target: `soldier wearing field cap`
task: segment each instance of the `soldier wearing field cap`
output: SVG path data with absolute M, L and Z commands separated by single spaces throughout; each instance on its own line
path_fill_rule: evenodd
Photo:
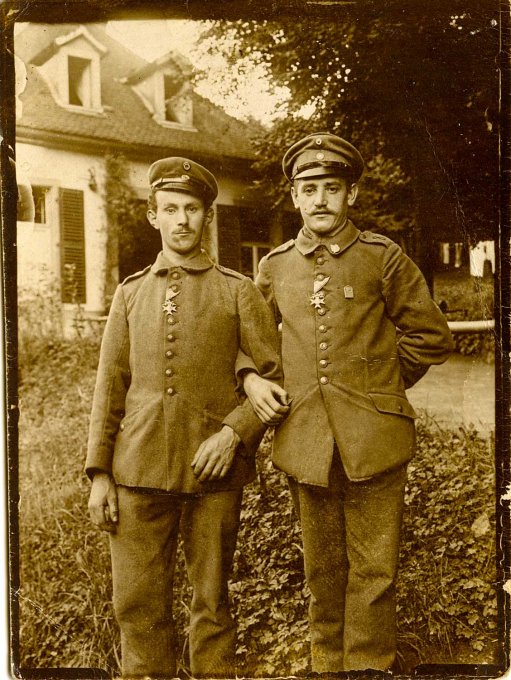
M 213 217 L 212 203 L 219 192 L 213 174 L 191 159 L 173 157 L 156 161 L 149 169 L 148 221 L 161 234 L 162 250 L 153 264 L 124 280 L 116 289 L 103 338 L 92 410 L 86 470 L 92 481 L 89 508 L 92 521 L 111 536 L 114 610 L 121 629 L 122 677 L 175 678 L 177 670 L 176 641 L 172 613 L 173 576 L 179 531 L 182 536 L 187 573 L 193 589 L 189 633 L 189 670 L 196 677 L 235 676 L 235 626 L 230 614 L 227 583 L 236 543 L 243 486 L 255 477 L 254 455 L 265 429 L 248 400 L 242 400 L 234 369 L 237 353 L 242 350 L 268 380 L 279 379 L 280 371 L 275 322 L 262 296 L 250 279 L 212 262 L 201 248 L 202 233 Z
M 415 440 L 414 413 L 404 391 L 424 375 L 430 365 L 445 362 L 453 347 L 446 321 L 431 297 L 421 271 L 390 238 L 357 228 L 347 215 L 355 201 L 365 164 L 358 150 L 349 142 L 331 133 L 314 133 L 295 143 L 283 156 L 283 171 L 290 183 L 293 204 L 300 212 L 304 223 L 296 238 L 276 248 L 261 261 L 256 283 L 282 327 L 282 357 L 285 390 L 292 401 L 288 415 L 276 429 L 273 446 L 273 463 L 288 475 L 294 503 L 301 523 L 306 577 L 311 592 L 310 609 L 312 671 L 329 672 L 369 669 L 390 670 L 396 654 L 395 585 L 407 463 L 413 457 Z M 239 357 L 238 366 L 249 399 L 263 422 L 276 425 L 283 414 L 286 395 L 281 388 L 262 380 L 248 360 Z

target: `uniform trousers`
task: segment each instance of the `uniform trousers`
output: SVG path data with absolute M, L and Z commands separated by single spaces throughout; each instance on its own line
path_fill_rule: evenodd
M 230 614 L 227 581 L 231 569 L 238 531 L 242 490 L 209 493 L 201 496 L 188 497 L 164 493 L 143 492 L 118 485 L 119 522 L 116 533 L 110 537 L 112 564 L 114 608 L 121 632 L 122 674 L 126 679 L 145 676 L 166 678 L 175 677 L 177 663 L 175 630 L 172 611 L 173 581 L 178 535 L 181 530 L 188 578 L 193 589 L 190 618 L 189 637 L 190 668 L 193 676 L 230 677 L 235 676 L 235 624 Z
M 299 484 L 294 479 L 289 480 L 293 500 L 301 525 L 306 579 L 311 593 L 309 612 L 311 639 L 312 670 L 316 672 L 332 672 L 369 669 L 389 671 L 396 656 L 396 628 L 395 583 L 397 573 L 400 532 L 403 514 L 406 465 L 384 473 L 366 481 L 352 482 L 346 477 L 337 448 L 334 453 L 328 488 Z

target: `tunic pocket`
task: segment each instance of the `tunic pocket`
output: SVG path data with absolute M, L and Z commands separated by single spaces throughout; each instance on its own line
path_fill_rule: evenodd
M 374 405 L 379 412 L 404 416 L 412 419 L 417 417 L 413 408 L 405 397 L 399 395 L 383 393 L 368 393 Z

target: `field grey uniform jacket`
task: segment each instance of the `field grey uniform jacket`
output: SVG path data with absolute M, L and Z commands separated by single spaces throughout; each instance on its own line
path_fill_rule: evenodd
M 452 350 L 452 339 L 444 317 L 432 299 L 421 272 L 396 244 L 386 237 L 356 229 L 349 220 L 334 242 L 319 246 L 301 230 L 297 238 L 275 249 L 261 261 L 256 282 L 278 321 L 282 321 L 282 357 L 285 388 L 293 399 L 289 415 L 275 431 L 273 458 L 275 465 L 302 483 L 327 487 L 335 439 L 347 475 L 352 480 L 362 480 L 402 464 L 413 456 L 415 441 L 414 412 L 404 392 L 424 375 L 430 365 L 444 363 Z M 324 296 L 324 302 L 316 307 L 310 303 L 316 281 Z
M 128 486 L 152 488 L 181 493 L 190 493 L 239 488 L 255 476 L 254 454 L 265 430 L 247 400 L 241 403 L 235 371 L 235 361 L 239 348 L 248 355 L 266 378 L 278 380 L 281 376 L 277 333 L 274 320 L 261 294 L 250 279 L 213 263 L 204 253 L 184 267 L 169 266 L 161 252 L 155 263 L 143 271 L 129 277 L 116 289 L 103 338 L 91 417 L 86 470 L 90 477 L 96 469 L 112 473 L 116 483 Z M 191 462 L 201 442 L 221 429 L 223 424 L 231 426 L 243 440 L 232 467 L 223 481 L 200 483 L 194 477 Z M 177 310 L 167 315 L 162 308 L 168 289 L 177 294 L 173 297 Z

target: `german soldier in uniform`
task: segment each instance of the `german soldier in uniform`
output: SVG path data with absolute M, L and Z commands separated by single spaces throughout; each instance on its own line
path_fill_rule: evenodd
M 445 362 L 453 347 L 446 321 L 432 299 L 420 270 L 391 239 L 357 228 L 348 217 L 348 208 L 354 204 L 364 164 L 359 151 L 347 141 L 329 133 L 318 133 L 307 136 L 290 147 L 283 159 L 283 170 L 291 185 L 292 199 L 304 222 L 297 238 L 278 247 L 261 261 L 256 283 L 282 327 L 282 357 L 285 389 L 292 400 L 287 418 L 276 428 L 273 447 L 273 463 L 288 475 L 294 503 L 301 523 L 306 577 L 311 592 L 310 615 L 313 672 L 331 672 L 362 669 L 390 670 L 396 655 L 395 585 L 407 463 L 413 455 L 415 439 L 414 412 L 404 392 L 424 375 L 430 365 Z M 264 382 L 241 357 L 238 366 L 245 371 L 244 388 L 262 421 L 275 425 L 285 412 L 286 395 L 280 387 Z
M 235 626 L 229 611 L 227 581 L 235 548 L 243 486 L 255 477 L 254 454 L 265 429 L 248 400 L 240 401 L 234 365 L 239 349 L 248 355 L 264 378 L 278 379 L 280 370 L 275 323 L 261 294 L 248 278 L 213 263 L 201 249 L 203 230 L 213 217 L 212 203 L 218 194 L 215 178 L 207 169 L 189 159 L 173 157 L 154 162 L 149 171 L 150 193 L 148 220 L 161 234 L 163 248 L 153 265 L 127 278 L 116 290 L 104 333 L 92 410 L 86 470 L 92 481 L 89 508 L 93 523 L 110 532 L 115 612 L 121 631 L 123 677 L 174 677 L 176 673 L 175 637 L 172 612 L 172 589 L 178 530 L 182 535 L 187 571 L 193 590 L 189 638 L 190 663 L 193 676 L 234 676 Z

